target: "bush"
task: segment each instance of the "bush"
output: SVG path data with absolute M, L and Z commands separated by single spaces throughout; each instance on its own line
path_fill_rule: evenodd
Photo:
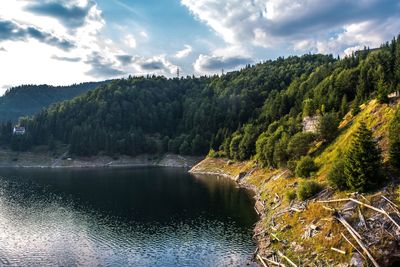
M 290 190 L 286 191 L 285 195 L 289 202 L 295 199 L 296 199 L 296 191 L 294 190 Z
M 296 169 L 298 161 L 297 161 L 293 159 L 292 159 L 288 161 L 287 164 L 287 169 L 293 174 L 295 174 Z
M 330 170 L 327 177 L 330 184 L 334 187 L 340 190 L 344 190 L 348 189 L 346 175 L 345 177 L 344 168 L 344 163 L 342 160 L 335 162 L 331 169 Z
M 319 192 L 321 191 L 322 187 L 321 185 L 314 181 L 305 181 L 300 184 L 298 189 L 297 192 L 297 198 L 301 200 L 305 200 L 313 196 Z
M 217 158 L 217 152 L 215 152 L 215 150 L 211 148 L 209 151 L 208 155 L 207 156 L 211 158 Z
M 211 148 L 209 151 L 208 155 L 207 156 L 207 157 L 214 158 L 221 158 L 226 156 L 224 151 L 215 151 L 215 150 Z
M 304 156 L 306 157 L 303 157 L 298 161 L 297 166 L 295 172 L 297 176 L 303 178 L 307 178 L 311 176 L 311 173 L 315 172 L 318 169 L 313 159 L 309 156 Z

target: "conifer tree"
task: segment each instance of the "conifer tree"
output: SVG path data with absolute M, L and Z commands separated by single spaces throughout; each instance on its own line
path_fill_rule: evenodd
M 344 173 L 346 177 L 348 187 L 352 190 L 360 192 L 363 192 L 374 187 L 380 181 L 381 175 L 381 163 L 382 159 L 380 150 L 377 143 L 374 139 L 371 131 L 366 127 L 365 123 L 362 122 L 355 135 L 350 148 L 346 156 L 345 160 Z

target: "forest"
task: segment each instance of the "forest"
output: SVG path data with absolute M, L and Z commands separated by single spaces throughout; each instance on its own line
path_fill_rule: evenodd
M 53 103 L 71 99 L 83 93 L 96 88 L 108 82 L 107 80 L 103 82 L 91 82 L 78 84 L 74 84 L 70 86 L 60 86 L 38 85 L 25 85 L 9 88 L 4 95 L 0 97 L 0 122 L 6 122 L 8 121 L 17 122 L 20 117 L 33 115 Z
M 307 155 L 310 145 L 317 140 L 328 143 L 334 139 L 339 121 L 347 112 L 358 113 L 360 105 L 373 98 L 385 103 L 389 101 L 388 94 L 400 90 L 400 36 L 384 44 L 378 49 L 370 50 L 366 48 L 341 59 L 331 55 L 309 54 L 265 61 L 221 76 L 167 78 L 158 76 L 136 77 L 115 80 L 68 100 L 55 104 L 31 117 L 21 118 L 19 123 L 27 128 L 27 134 L 20 136 L 12 136 L 12 123 L 3 123 L 0 130 L 0 143 L 16 150 L 28 150 L 31 146 L 46 145 L 53 147 L 56 142 L 69 144 L 71 155 L 90 156 L 99 154 L 112 155 L 124 154 L 133 156 L 145 153 L 155 154 L 168 152 L 185 155 L 209 155 L 215 157 L 226 157 L 236 160 L 256 159 L 263 167 L 286 167 L 295 170 L 300 159 Z M 305 117 L 319 117 L 319 129 L 316 133 L 303 132 L 302 122 Z M 396 145 L 399 128 L 394 127 L 393 141 Z

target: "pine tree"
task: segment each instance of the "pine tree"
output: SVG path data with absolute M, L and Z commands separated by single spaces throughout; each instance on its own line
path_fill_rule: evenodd
M 380 181 L 381 175 L 381 163 L 382 159 L 380 150 L 377 143 L 374 139 L 371 131 L 366 127 L 365 123 L 362 122 L 354 137 L 350 148 L 346 156 L 345 160 L 344 173 L 346 177 L 348 187 L 352 190 L 363 192 L 374 187 Z
M 344 94 L 341 101 L 340 108 L 340 113 L 341 117 L 344 117 L 346 114 L 348 110 L 348 103 L 347 96 L 348 95 Z

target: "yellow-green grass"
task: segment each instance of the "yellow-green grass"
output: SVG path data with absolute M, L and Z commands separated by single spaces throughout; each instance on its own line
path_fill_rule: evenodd
M 380 147 L 382 150 L 385 162 L 388 158 L 388 130 L 390 123 L 394 116 L 398 104 L 395 105 L 381 104 L 376 100 L 372 100 L 367 104 L 361 106 L 361 112 L 354 117 L 349 114 L 346 116 L 340 125 L 340 133 L 338 137 L 316 157 L 315 162 L 320 168 L 317 175 L 319 181 L 324 181 L 333 163 L 342 157 L 343 157 L 351 143 L 354 135 L 359 126 L 360 122 L 366 123 L 367 127 L 373 131 L 374 137 L 378 138 Z

